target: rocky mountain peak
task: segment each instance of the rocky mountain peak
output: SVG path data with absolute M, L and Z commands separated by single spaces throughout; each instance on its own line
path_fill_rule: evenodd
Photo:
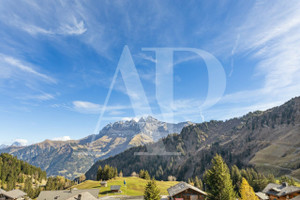
M 187 125 L 185 122 L 177 124 L 162 122 L 148 115 L 137 120 L 133 118 L 128 120 L 123 120 L 108 124 L 96 135 L 90 135 L 80 140 L 62 141 L 58 141 L 46 140 L 40 143 L 27 146 L 17 147 L 17 146 L 6 148 L 5 146 L 0 152 L 6 152 L 17 156 L 21 159 L 26 161 L 47 171 L 48 175 L 53 176 L 60 175 L 72 179 L 77 175 L 86 172 L 89 168 L 96 160 L 108 158 L 122 152 L 131 147 L 135 146 L 142 145 L 156 141 L 161 138 L 166 136 L 171 133 L 180 133 L 183 127 Z
M 15 142 L 10 146 L 19 147 L 23 146 L 23 144 L 19 142 L 15 141 L 17 142 Z

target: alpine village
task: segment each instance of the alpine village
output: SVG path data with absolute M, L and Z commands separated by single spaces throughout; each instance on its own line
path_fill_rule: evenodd
M 300 200 L 300 0 L 0 0 L 0 200 Z
M 105 146 L 112 149 L 117 153 L 97 160 L 79 174 L 73 170 L 66 173 L 60 168 L 50 162 L 60 162 L 60 166 L 66 169 L 74 166 L 83 168 L 88 163 L 85 159 L 89 155 L 79 154 L 79 143 L 84 149 L 83 140 L 87 142 L 87 137 L 80 141 L 57 142 L 48 140 L 41 143 L 28 146 L 22 146 L 12 145 L 1 149 L 0 164 L 0 200 L 17 200 L 26 199 L 49 200 L 95 200 L 134 199 L 157 200 L 161 199 L 170 200 L 231 200 L 235 199 L 246 200 L 295 200 L 300 199 L 299 169 L 300 165 L 299 155 L 300 97 L 296 97 L 280 106 L 264 111 L 253 112 L 239 118 L 230 119 L 225 121 L 213 121 L 196 124 L 190 122 L 181 124 L 179 133 L 170 133 L 156 142 L 152 141 L 144 143 L 136 138 L 135 128 L 127 128 L 139 124 L 138 133 L 148 127 L 162 126 L 166 124 L 150 116 L 142 118 L 137 121 L 122 121 L 107 125 L 97 136 L 102 146 L 105 141 L 116 140 L 123 135 L 121 131 L 132 132 L 131 140 L 125 149 L 117 146 L 111 147 L 111 142 L 106 142 Z M 179 152 L 179 154 L 166 156 L 158 154 L 154 155 L 138 156 L 135 152 L 146 153 L 154 149 L 159 143 L 163 143 L 167 152 Z M 63 154 L 77 160 L 73 162 L 67 162 Z M 38 159 L 51 164 L 43 165 L 34 161 Z M 27 153 L 35 149 L 35 154 Z M 115 138 L 111 132 L 118 133 Z M 153 133 L 160 129 L 154 128 Z M 72 151 L 64 150 L 71 147 Z M 93 145 L 92 151 L 97 148 Z

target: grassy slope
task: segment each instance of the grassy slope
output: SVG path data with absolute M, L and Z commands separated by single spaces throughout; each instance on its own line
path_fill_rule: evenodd
M 117 177 L 117 178 L 106 181 L 108 182 L 108 186 L 106 187 L 100 187 L 100 181 L 93 181 L 89 180 L 82 183 L 78 185 L 74 186 L 75 187 L 79 189 L 86 189 L 99 188 L 100 192 L 99 196 L 114 195 L 125 195 L 138 196 L 143 195 L 144 190 L 145 186 L 148 181 L 140 178 L 134 177 Z M 168 188 L 178 183 L 177 181 L 157 181 L 157 184 L 161 192 L 161 195 L 167 195 L 167 188 Z M 121 185 L 121 189 L 122 193 L 118 193 L 118 194 L 114 193 L 110 193 L 110 186 L 113 185 Z M 126 182 L 126 188 L 124 185 L 124 179 Z
M 261 172 L 272 173 L 276 176 L 281 176 L 285 174 L 288 174 L 300 180 L 300 171 L 298 166 L 300 165 L 300 159 L 299 161 L 300 154 L 299 150 L 300 144 L 299 135 L 300 127 L 298 126 L 292 130 L 287 132 L 280 138 L 279 138 L 277 142 L 275 141 L 269 146 L 257 152 L 253 158 L 251 159 L 250 163 L 255 165 L 257 169 Z

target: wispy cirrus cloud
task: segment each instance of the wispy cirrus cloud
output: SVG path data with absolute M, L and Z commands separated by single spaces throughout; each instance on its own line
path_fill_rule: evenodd
M 234 116 L 238 116 L 247 112 L 257 109 L 265 110 L 273 106 L 281 104 L 293 97 L 300 95 L 300 83 L 299 79 L 300 75 L 300 53 L 299 49 L 300 45 L 300 1 L 294 1 L 285 2 L 278 1 L 274 2 L 264 1 L 260 1 L 255 3 L 249 11 L 244 21 L 238 27 L 234 27 L 220 36 L 218 40 L 220 44 L 224 44 L 221 49 L 223 53 L 229 56 L 246 57 L 253 65 L 235 67 L 252 67 L 255 69 L 252 78 L 254 83 L 256 79 L 262 82 L 254 89 L 240 90 L 240 91 L 226 94 L 219 103 L 221 105 L 232 104 L 227 108 L 232 110 L 232 106 L 239 106 L 239 111 Z M 218 108 L 220 112 L 227 116 L 226 107 L 221 110 Z M 233 60 L 231 63 L 231 70 L 229 77 L 233 76 Z M 207 112 L 213 113 L 214 109 Z M 225 118 L 219 115 L 219 118 Z
M 28 33 L 33 36 L 40 35 L 48 35 L 52 36 L 57 35 L 81 35 L 87 31 L 86 24 L 75 10 L 70 9 L 66 9 L 61 3 L 57 2 L 53 2 L 49 3 L 46 10 L 42 7 L 43 3 L 38 4 L 29 2 L 20 2 L 20 6 L 32 12 L 24 12 L 18 7 L 16 7 L 16 4 L 11 4 L 6 1 L 5 5 L 12 9 L 5 9 L 4 5 L 0 7 L 0 11 L 2 12 L 2 16 L 0 13 L 0 21 L 10 26 Z M 58 15 L 53 15 L 54 10 Z M 11 20 L 5 20 L 7 16 Z M 14 10 L 14 12 L 11 11 Z
M 144 60 L 151 61 L 149 62 L 156 63 L 157 62 L 156 58 L 152 58 L 154 57 L 148 55 L 144 53 L 140 53 L 136 55 L 135 56 Z
M 55 99 L 55 95 L 45 92 L 44 86 L 48 86 L 57 85 L 58 81 L 54 78 L 46 73 L 47 72 L 42 72 L 41 67 L 32 64 L 14 57 L 3 54 L 0 53 L 0 87 L 3 91 L 2 94 L 5 95 L 10 96 L 24 103 L 32 101 L 45 101 Z
M 129 106 L 117 106 L 119 105 L 111 106 L 107 106 L 105 107 L 102 105 L 86 101 L 73 101 L 72 104 L 72 108 L 76 111 L 81 113 L 90 114 L 99 114 L 103 109 L 111 115 L 119 115 L 123 113 L 124 111 L 124 110 L 132 108 Z
M 90 102 L 84 101 L 73 101 L 73 108 L 77 111 L 85 113 L 93 113 L 95 114 L 100 112 L 102 108 L 102 106 L 101 105 Z
M 55 96 L 53 94 L 45 93 L 41 93 L 43 94 L 31 95 L 30 95 L 22 97 L 22 99 L 29 100 L 34 100 L 45 101 L 53 99 L 55 99 Z
M 87 30 L 86 26 L 85 28 L 85 24 L 82 20 L 78 22 L 76 18 L 74 18 L 74 23 L 70 24 L 63 24 L 59 27 L 55 29 L 51 29 L 47 30 L 46 28 L 38 27 L 40 26 L 29 24 L 27 24 L 23 22 L 18 22 L 14 24 L 15 26 L 28 33 L 34 36 L 39 34 L 46 35 L 80 35 L 86 32 Z
M 15 22 L 13 25 L 30 34 L 34 36 L 39 34 L 46 35 L 80 35 L 86 32 L 88 30 L 87 29 L 83 20 L 79 21 L 74 17 L 71 23 L 68 23 L 62 24 L 58 27 L 56 27 L 52 29 L 47 29 L 36 25 L 30 24 L 20 21 Z
M 46 34 L 50 35 L 54 34 L 54 32 L 50 30 L 47 30 L 41 27 L 39 27 L 35 25 L 27 24 L 20 22 L 16 23 L 15 22 L 15 26 L 20 28 L 24 31 L 32 35 L 42 34 Z
M 80 35 L 86 32 L 87 30 L 87 29 L 83 20 L 82 20 L 78 22 L 79 21 L 75 18 L 77 17 L 73 17 L 72 23 L 70 24 L 65 24 L 61 26 L 58 32 L 58 33 L 68 35 Z
M 297 80 L 300 74 L 300 53 L 299 49 L 300 43 L 300 12 L 299 14 L 300 5 L 300 1 L 290 1 L 286 4 L 277 0 L 277 3 L 264 2 L 256 3 L 244 25 L 240 27 L 242 36 L 249 38 L 239 43 L 241 44 L 240 51 L 245 52 L 249 52 L 253 59 L 258 60 L 256 67 L 257 75 L 261 75 L 265 76 L 264 91 L 269 92 L 275 90 L 282 90 L 284 93 L 284 88 L 292 86 L 300 83 Z M 265 10 L 266 6 L 270 9 Z M 260 20 L 260 24 L 256 22 Z
M 24 62 L 16 58 L 7 55 L 1 54 L 0 55 L 0 66 L 1 70 L 0 74 L 0 78 L 11 78 L 16 77 L 24 79 L 26 79 L 26 76 L 30 75 L 35 78 L 39 79 L 39 80 L 51 83 L 56 83 L 57 81 L 53 78 L 43 73 L 39 72 L 30 64 L 26 62 Z

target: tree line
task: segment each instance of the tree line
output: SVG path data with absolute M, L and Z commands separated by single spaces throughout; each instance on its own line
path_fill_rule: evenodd
M 74 181 L 72 181 L 60 176 L 47 178 L 47 173 L 40 168 L 32 165 L 24 161 L 17 159 L 17 157 L 3 152 L 0 156 L 0 187 L 8 191 L 18 188 L 22 190 L 27 193 L 28 197 L 32 198 L 32 199 L 36 198 L 39 194 L 41 190 L 63 190 L 68 188 L 74 185 Z M 41 186 L 42 180 L 46 180 L 47 182 L 45 186 Z
M 107 165 L 106 164 L 102 170 L 102 168 L 100 165 L 97 171 L 97 180 L 108 180 L 114 178 L 118 176 L 118 172 L 117 168 Z
M 69 188 L 75 184 L 75 182 L 65 178 L 66 177 L 59 176 L 55 176 L 57 177 L 49 177 L 47 180 L 46 187 L 45 185 L 45 190 L 64 190 L 68 188 Z
M 26 178 L 30 177 L 33 181 L 40 182 L 47 179 L 47 175 L 46 172 L 37 167 L 31 165 L 26 162 L 17 159 L 17 157 L 11 155 L 6 153 L 2 153 L 0 156 L 0 187 L 6 190 L 11 190 L 15 188 L 16 187 L 16 183 L 24 183 L 26 179 Z
M 253 168 L 241 169 L 241 170 L 235 165 L 231 167 L 231 171 L 220 155 L 216 154 L 216 156 L 212 159 L 210 168 L 206 170 L 203 176 L 203 180 L 197 176 L 194 178 L 190 178 L 188 182 L 198 188 L 204 190 L 208 193 L 208 199 L 213 200 L 221 200 L 219 199 L 234 200 L 238 199 L 241 200 L 259 200 L 255 193 L 264 189 L 268 183 L 275 183 L 276 181 L 274 176 L 270 174 L 266 176 L 257 172 Z M 153 178 L 152 180 L 147 183 L 144 192 L 144 200 L 160 200 L 160 192 Z M 295 185 L 295 179 L 284 176 L 279 179 L 280 183 L 286 182 L 290 185 Z
M 122 177 L 123 177 L 123 174 L 121 170 L 119 174 L 117 168 L 109 165 L 105 165 L 103 169 L 100 165 L 97 171 L 96 180 L 108 180 L 117 177 L 117 176 Z M 133 176 L 139 177 L 143 179 L 150 180 L 151 178 L 148 171 L 146 170 L 140 169 L 138 176 L 136 172 L 133 172 L 132 175 Z M 79 176 L 76 180 L 79 182 L 80 177 Z
M 212 159 L 211 164 L 211 168 L 205 171 L 203 176 L 203 180 L 197 177 L 189 179 L 189 183 L 193 184 L 200 189 L 207 191 L 211 200 L 224 199 L 232 200 L 238 198 L 241 200 L 251 199 L 258 200 L 254 192 L 262 191 L 269 183 L 277 183 L 274 175 L 270 174 L 266 176 L 258 172 L 254 168 L 239 169 L 236 165 L 232 166 L 231 171 L 220 155 L 216 154 L 216 156 Z M 286 182 L 290 185 L 295 185 L 295 179 L 284 176 L 279 179 L 280 183 Z
M 203 185 L 205 185 L 209 200 L 218 200 L 222 199 L 231 200 L 235 200 L 238 198 L 241 200 L 259 200 L 256 196 L 252 187 L 250 186 L 245 178 L 241 176 L 238 181 L 242 180 L 239 186 L 239 191 L 236 193 L 230 171 L 228 167 L 221 156 L 217 154 L 212 160 L 212 165 L 210 169 L 206 170 L 204 176 L 203 181 L 197 177 L 193 179 L 189 179 L 189 182 L 194 184 L 197 188 L 203 189 Z M 146 186 L 144 192 L 144 200 L 160 200 L 160 191 L 156 184 L 154 180 L 149 181 Z
M 139 177 L 143 179 L 150 180 L 151 177 L 150 176 L 147 170 L 142 170 L 144 169 L 140 170 L 139 175 Z

